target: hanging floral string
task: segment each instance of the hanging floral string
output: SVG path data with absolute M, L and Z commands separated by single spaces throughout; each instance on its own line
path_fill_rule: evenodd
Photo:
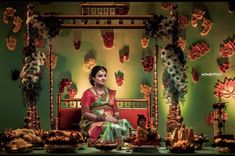
M 166 99 L 168 99 L 169 102 L 177 104 L 178 102 L 182 102 L 184 98 L 184 96 L 187 92 L 187 81 L 186 68 L 185 66 L 186 62 L 185 57 L 178 43 L 179 40 L 178 35 L 179 31 L 178 24 L 178 16 L 176 11 L 174 10 L 178 7 L 177 6 L 173 8 L 172 14 L 173 15 L 168 17 L 161 15 L 153 15 L 153 18 L 149 19 L 146 24 L 145 33 L 147 36 L 152 37 L 156 39 L 166 38 L 170 40 L 171 42 L 164 47 L 160 52 L 161 52 L 161 58 L 163 63 L 164 71 L 162 79 L 163 79 L 163 84 L 165 89 L 164 91 L 164 95 Z
M 24 57 L 25 55 L 23 67 L 20 74 L 21 80 L 22 89 L 23 89 L 24 102 L 26 105 L 35 104 L 37 103 L 41 89 L 40 80 L 42 77 L 41 66 L 43 66 L 45 62 L 46 57 L 44 53 L 45 49 L 43 41 L 47 40 L 49 37 L 49 39 L 56 36 L 59 32 L 60 30 L 60 26 L 61 22 L 57 19 L 54 17 L 43 17 L 38 14 L 33 10 L 35 6 L 31 5 L 28 5 L 29 13 L 28 11 L 27 19 L 26 23 L 28 27 L 27 28 L 28 32 L 27 36 L 28 40 L 29 38 L 27 46 L 24 49 Z

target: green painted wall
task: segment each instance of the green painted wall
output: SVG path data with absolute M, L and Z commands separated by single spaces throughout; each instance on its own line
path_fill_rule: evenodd
M 143 30 L 114 30 L 115 37 L 114 46 L 111 50 L 104 48 L 100 30 L 63 30 L 57 37 L 52 40 L 53 46 L 53 51 L 58 55 L 57 65 L 54 71 L 54 95 L 57 93 L 59 83 L 63 77 L 70 77 L 75 84 L 78 90 L 77 97 L 81 97 L 83 91 L 90 86 L 88 79 L 89 72 L 84 70 L 84 57 L 87 52 L 91 50 L 95 51 L 96 60 L 98 64 L 106 66 L 108 70 L 108 86 L 117 90 L 117 97 L 122 98 L 142 98 L 143 96 L 140 92 L 140 84 L 143 79 L 147 79 L 152 85 L 153 76 L 153 72 L 149 73 L 144 72 L 141 62 L 141 54 L 144 49 L 141 47 L 140 40 L 143 34 Z M 219 72 L 219 69 L 216 63 L 216 59 L 220 56 L 219 51 L 219 47 L 225 39 L 234 34 L 235 20 L 235 13 L 231 14 L 227 12 L 228 8 L 227 3 L 223 2 L 208 2 L 203 3 L 208 10 L 213 23 L 212 28 L 208 35 L 204 37 L 200 36 L 200 28 L 193 28 L 190 24 L 183 34 L 186 38 L 187 42 L 186 48 L 184 52 L 188 54 L 188 48 L 194 43 L 201 40 L 205 41 L 210 45 L 211 51 L 205 56 L 195 61 L 191 61 L 187 59 L 188 73 L 188 92 L 185 97 L 185 103 L 181 106 L 184 119 L 186 126 L 191 127 L 198 133 L 204 133 L 212 137 L 214 131 L 205 121 L 208 114 L 212 109 L 212 104 L 218 100 L 213 94 L 213 87 L 218 79 L 223 80 L 226 76 L 230 78 L 234 77 L 235 70 L 234 67 L 234 56 L 229 58 L 232 68 L 224 75 L 220 77 L 201 77 L 198 83 L 194 84 L 191 79 L 191 67 L 197 66 L 200 67 L 202 73 Z M 9 3 L 0 3 L 0 73 L 0 130 L 7 128 L 16 128 L 20 127 L 24 124 L 23 119 L 25 112 L 22 101 L 22 93 L 20 87 L 20 79 L 16 81 L 11 80 L 11 70 L 16 69 L 21 70 L 22 66 L 23 55 L 22 51 L 23 45 L 23 33 L 26 29 L 24 25 L 20 32 L 13 34 L 18 38 L 16 51 L 9 51 L 6 47 L 5 39 L 8 35 L 12 27 L 12 23 L 6 24 L 2 22 L 2 18 L 5 7 L 10 6 L 15 7 L 25 22 L 26 10 L 26 4 L 22 3 L 11 4 Z M 49 129 L 49 74 L 46 68 L 43 68 L 42 90 L 38 104 L 41 120 L 41 125 L 43 129 Z M 35 3 L 36 7 L 41 13 L 48 12 L 54 12 L 64 14 L 80 14 L 79 3 L 73 2 L 68 3 L 54 2 L 48 5 Z M 162 73 L 163 69 L 159 55 L 158 70 L 159 102 L 159 131 L 162 136 L 165 136 L 166 126 L 166 119 L 168 108 L 166 101 L 163 97 Z M 160 2 L 130 2 L 130 9 L 129 14 L 148 14 L 153 13 L 158 14 L 169 15 L 169 11 L 160 9 Z M 234 134 L 235 129 L 234 124 L 235 120 L 234 111 L 234 99 L 230 100 L 224 100 L 229 102 L 227 112 L 230 118 L 226 123 L 226 133 Z M 190 2 L 178 2 L 178 9 L 180 14 L 191 15 L 194 4 Z M 122 64 L 119 60 L 119 51 L 124 45 L 128 45 L 130 49 L 130 60 Z M 123 86 L 119 87 L 115 84 L 115 78 L 114 73 L 118 70 L 124 71 L 124 82 Z M 155 43 L 162 47 L 166 44 L 166 41 L 156 41 L 151 38 L 148 51 L 149 49 L 152 53 Z M 73 41 L 74 37 L 80 37 L 82 41 L 80 50 L 76 51 L 73 46 Z M 56 102 L 56 96 L 54 96 L 54 102 Z

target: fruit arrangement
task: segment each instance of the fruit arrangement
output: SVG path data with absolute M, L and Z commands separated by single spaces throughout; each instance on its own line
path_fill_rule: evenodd
M 140 87 L 140 92 L 144 94 L 145 95 L 150 95 L 151 91 L 151 86 L 150 86 L 146 84 L 141 84 Z
M 146 72 L 151 72 L 153 68 L 153 63 L 154 59 L 153 61 L 153 56 L 145 56 L 146 57 L 141 59 L 142 66 L 143 65 L 145 73 Z
M 93 58 L 88 58 L 85 62 L 85 69 L 88 70 L 92 69 L 96 64 L 96 60 Z
M 192 128 L 185 128 L 183 124 L 180 128 L 175 128 L 173 132 L 171 133 L 167 139 L 169 143 L 168 148 L 169 148 L 171 152 L 176 153 L 182 153 L 193 152 L 194 150 L 194 146 L 193 142 L 194 138 L 194 133 Z
M 219 152 L 226 153 L 234 153 L 235 149 L 235 140 L 233 135 L 223 135 L 219 136 L 215 136 L 214 139 L 213 144 L 212 146 L 217 148 L 215 149 Z
M 203 143 L 210 141 L 209 140 L 207 136 L 202 134 L 194 134 L 194 138 L 193 142 L 195 150 L 201 150 L 203 147 Z
M 121 63 L 124 63 L 125 60 L 126 62 L 129 58 L 129 52 L 127 55 L 127 53 L 123 55 L 121 55 L 120 54 L 119 59 Z
M 66 131 L 60 130 L 51 130 L 48 132 L 43 134 L 45 135 L 41 136 L 45 143 L 45 149 L 49 152 L 71 152 L 75 150 L 78 146 L 78 145 L 83 143 L 87 141 L 86 135 L 84 135 L 81 133 L 77 131 L 77 132 Z
M 109 32 L 108 30 L 107 32 L 103 32 L 102 35 L 103 42 L 105 47 L 108 48 L 112 48 L 114 44 L 114 32 L 112 31 Z
M 188 56 L 191 61 L 193 61 L 200 58 L 202 56 L 206 55 L 210 50 L 210 49 L 209 45 L 205 42 L 199 42 L 201 43 L 197 43 L 192 46 L 190 50 L 189 48 L 189 52 Z
M 129 59 L 129 50 L 123 51 L 124 50 L 120 50 L 119 55 L 119 59 L 121 63 L 124 63 L 124 61 L 128 61 Z
M 43 147 L 43 142 L 41 138 L 44 133 L 44 131 L 40 129 L 38 130 L 28 129 L 25 128 L 21 129 L 17 129 L 13 130 L 11 129 L 5 130 L 5 132 L 1 134 L 2 142 L 2 144 L 7 152 L 27 152 L 32 151 L 33 148 L 39 146 Z
M 116 83 L 118 86 L 122 86 L 123 85 L 124 77 L 124 73 L 119 70 L 117 71 L 119 72 L 115 72 L 115 77 Z

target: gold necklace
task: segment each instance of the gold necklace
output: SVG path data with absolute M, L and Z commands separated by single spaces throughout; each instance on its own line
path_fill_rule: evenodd
M 97 96 L 101 98 L 102 101 L 105 101 L 106 99 L 106 89 L 104 87 L 104 93 L 100 94 L 98 92 L 95 86 L 94 88 L 95 92 Z

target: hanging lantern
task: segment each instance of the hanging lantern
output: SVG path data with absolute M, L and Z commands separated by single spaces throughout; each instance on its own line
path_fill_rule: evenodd
M 225 77 L 224 81 L 222 82 L 218 80 L 218 81 L 215 86 L 214 88 L 214 92 L 215 96 L 223 98 L 231 98 L 229 97 L 235 98 L 235 78 L 232 79 Z

